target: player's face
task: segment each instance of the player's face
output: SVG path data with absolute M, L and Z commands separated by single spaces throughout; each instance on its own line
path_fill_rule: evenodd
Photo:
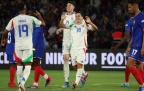
M 136 8 L 134 4 L 128 4 L 128 9 L 129 13 L 133 13 L 131 14 L 135 13 L 135 8 Z
M 66 8 L 67 12 L 70 12 L 74 10 L 74 8 L 73 4 L 69 3 L 68 3 Z
M 78 23 L 82 22 L 83 18 L 80 13 L 76 13 L 75 18 L 76 16 L 76 22 Z

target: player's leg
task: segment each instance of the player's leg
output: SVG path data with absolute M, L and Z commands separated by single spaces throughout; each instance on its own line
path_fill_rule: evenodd
M 22 51 L 18 50 L 15 50 L 14 55 L 14 57 L 17 63 L 17 71 L 16 75 L 17 75 L 18 86 L 20 86 L 22 76 L 23 70 L 23 66 L 21 58 L 22 58 Z
M 136 68 L 137 68 L 140 74 L 143 81 L 144 83 L 144 74 L 143 63 L 139 61 L 136 63 Z
M 125 83 L 120 86 L 123 87 L 129 87 L 129 81 L 130 75 L 130 71 L 128 67 L 129 66 L 126 66 L 125 71 Z M 128 57 L 126 57 L 126 60 L 128 60 Z
M 73 88 L 75 89 L 77 85 L 78 85 L 80 80 L 81 80 L 83 70 L 82 67 L 83 64 L 79 63 L 76 64 L 77 69 L 76 78 L 74 83 L 73 84 Z
M 143 81 L 140 74 L 138 70 L 134 65 L 136 63 L 136 59 L 137 60 L 141 59 L 141 51 L 140 50 L 142 49 L 138 48 L 131 48 L 128 60 L 127 65 L 130 71 L 137 81 L 139 85 L 140 88 L 138 89 L 141 89 L 143 85 Z
M 84 67 L 84 63 L 82 66 L 83 71 L 81 81 L 80 85 L 83 86 L 84 86 L 84 85 L 89 74 L 89 73 L 85 71 Z M 86 56 L 86 49 L 84 47 L 83 50 L 81 54 L 85 54 L 83 55 Z M 84 58 L 83 60 L 85 60 Z
M 77 70 L 75 82 L 74 81 L 73 85 L 74 90 L 79 83 L 81 79 L 83 71 L 83 67 L 85 58 L 85 52 L 82 50 L 75 50 L 72 52 L 72 56 L 73 62 L 75 59 L 76 63 Z M 74 58 L 73 56 L 74 54 Z M 73 63 L 73 65 L 74 65 L 74 64 Z
M 40 75 L 39 70 L 37 66 L 38 66 L 37 63 L 38 65 L 36 58 L 33 58 L 32 69 L 34 69 L 34 83 L 26 88 L 38 88 L 38 83 Z
M 26 82 L 30 74 L 32 61 L 33 56 L 33 52 L 32 49 L 25 49 L 27 50 L 23 50 L 22 59 L 23 64 L 24 62 L 25 67 L 23 73 L 23 74 L 20 85 L 20 89 L 24 89 L 25 82 Z
M 63 57 L 64 61 L 63 68 L 65 81 L 63 86 L 62 87 L 62 88 L 66 88 L 69 87 L 69 69 L 70 71 L 69 66 L 69 53 L 70 55 L 69 49 L 67 45 L 63 44 L 63 48 L 62 53 L 63 51 Z
M 45 73 L 40 64 L 41 59 L 40 58 L 36 58 L 36 62 L 34 63 L 36 63 L 35 68 L 35 72 L 36 70 L 38 75 L 42 75 L 46 81 L 45 86 L 47 86 L 50 82 L 52 78 L 51 79 L 51 75 L 50 77 L 49 75 Z M 37 80 L 38 82 L 39 80 L 39 78 L 35 76 L 35 77 Z M 36 74 L 35 73 L 35 75 L 36 75 Z
M 17 67 L 16 61 L 14 61 L 14 59 L 13 54 L 7 54 L 8 59 L 10 63 L 10 71 L 9 69 L 10 79 L 8 85 L 10 87 L 17 87 L 17 85 L 14 81 L 15 76 Z

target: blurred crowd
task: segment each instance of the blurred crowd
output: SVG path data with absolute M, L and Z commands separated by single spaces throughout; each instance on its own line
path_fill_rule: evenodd
M 91 48 L 95 49 L 102 48 L 110 48 L 113 44 L 113 33 L 117 31 L 120 32 L 121 32 L 122 36 L 121 37 L 124 35 L 124 31 L 125 21 L 129 19 L 129 15 L 127 11 L 127 6 L 126 1 L 128 0 L 71 0 L 74 1 L 76 5 L 75 9 L 81 10 L 84 14 L 85 15 L 89 16 L 94 23 L 98 26 L 99 30 L 94 32 L 92 31 L 88 31 L 88 47 Z M 16 15 L 17 15 L 16 7 L 17 3 L 21 2 L 22 1 L 26 3 L 27 5 L 28 10 L 34 7 L 39 11 L 40 11 L 46 23 L 45 32 L 44 30 L 45 42 L 46 48 L 52 48 L 56 49 L 58 48 L 62 48 L 62 39 L 63 35 L 56 35 L 55 32 L 59 27 L 59 23 L 62 11 L 63 12 L 65 12 L 66 4 L 68 0 L 0 0 L 0 33 L 2 33 L 2 32 L 9 21 L 10 19 Z M 140 0 L 140 10 L 143 11 L 144 11 L 144 0 Z M 125 45 L 121 47 L 124 48 L 126 47 L 126 43 Z

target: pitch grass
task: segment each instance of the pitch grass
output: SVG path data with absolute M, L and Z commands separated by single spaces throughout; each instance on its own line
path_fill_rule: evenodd
M 90 74 L 84 87 L 81 88 L 79 85 L 76 89 L 72 89 L 72 86 L 68 87 L 70 88 L 62 89 L 61 86 L 62 86 L 64 82 L 63 71 L 59 70 L 61 71 L 49 70 L 51 71 L 47 70 L 46 69 L 46 73 L 50 74 L 52 76 L 52 80 L 49 86 L 45 87 L 44 88 L 45 82 L 45 80 L 41 76 L 39 83 L 39 88 L 37 89 L 26 89 L 26 91 L 138 91 L 138 85 L 134 78 L 131 75 L 130 80 L 130 87 L 126 88 L 120 87 L 121 85 L 124 81 L 124 72 L 122 71 L 118 72 L 114 71 L 89 71 Z M 8 84 L 9 78 L 9 71 L 7 70 L 0 70 L 0 91 L 17 91 L 17 88 L 9 88 L 7 84 Z M 30 76 L 25 85 L 26 86 L 28 86 L 32 84 L 33 82 L 33 75 L 34 71 L 32 69 Z M 72 83 L 75 79 L 75 75 L 76 71 L 71 71 L 70 74 L 70 85 L 72 85 Z M 15 81 L 16 83 L 16 78 Z

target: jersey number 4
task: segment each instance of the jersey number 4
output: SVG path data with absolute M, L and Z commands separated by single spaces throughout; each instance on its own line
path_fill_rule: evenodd
M 19 33 L 19 37 L 22 37 L 22 33 L 25 32 L 27 37 L 28 35 L 28 25 L 24 24 L 25 25 L 19 25 L 18 27 Z

